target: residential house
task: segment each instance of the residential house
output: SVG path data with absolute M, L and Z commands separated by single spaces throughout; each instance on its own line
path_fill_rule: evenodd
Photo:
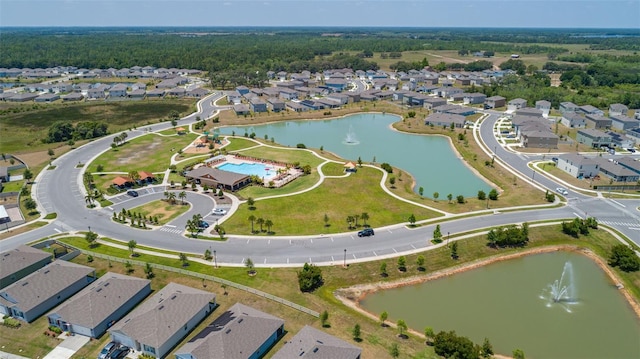
M 578 108 L 578 112 L 585 114 L 594 115 L 604 115 L 604 111 L 601 110 L 591 105 L 583 105 Z
M 633 148 L 635 145 L 635 140 L 632 138 L 628 137 L 623 134 L 614 132 L 613 131 L 609 131 L 605 133 L 611 137 L 611 142 L 612 146 L 620 148 Z
M 263 112 L 267 112 L 267 105 L 265 101 L 257 97 L 254 97 L 249 100 L 250 107 L 252 111 L 256 113 Z
M 112 98 L 123 98 L 127 96 L 127 86 L 124 84 L 114 84 L 109 90 L 109 97 Z
M 635 119 L 624 115 L 620 115 L 618 116 L 610 116 L 610 117 L 612 121 L 612 128 L 614 128 L 620 130 L 626 130 L 631 128 L 640 127 L 640 120 Z
M 617 104 L 611 104 L 609 107 L 609 116 L 617 116 L 622 115 L 627 116 L 629 111 L 628 107 L 623 104 L 615 103 Z
M 165 91 L 164 89 L 156 88 L 157 89 L 153 89 L 146 91 L 146 97 L 149 98 L 160 98 L 164 97 L 165 93 Z
M 184 97 L 186 93 L 186 91 L 184 88 L 180 87 L 175 87 L 165 91 L 165 95 L 167 96 L 176 97 Z
M 549 115 L 551 108 L 551 102 L 544 100 L 540 100 L 535 102 L 535 108 L 541 111 L 542 111 L 544 117 L 546 117 Z
M 447 102 L 445 99 L 439 98 L 430 97 L 424 100 L 424 107 L 429 110 L 431 110 L 435 108 L 436 107 L 442 106 L 447 104 Z
M 457 93 L 463 93 L 463 90 L 459 88 L 449 87 L 441 87 L 433 91 L 438 96 L 444 98 L 448 98 Z
M 494 109 L 502 107 L 504 107 L 506 103 L 506 99 L 504 97 L 500 96 L 493 96 L 486 98 L 485 103 L 484 105 L 485 109 Z
M 136 89 L 127 93 L 127 97 L 131 99 L 142 99 L 144 98 L 146 94 L 146 90 L 144 89 Z
M 52 308 L 61 303 L 93 281 L 95 277 L 95 269 L 70 262 L 58 260 L 30 274 L 6 287 L 0 291 L 0 315 L 8 315 L 27 322 L 31 322 Z
M 579 129 L 576 135 L 576 139 L 579 143 L 584 144 L 592 148 L 609 147 L 612 140 L 610 136 L 603 132 L 599 130 L 593 129 Z
M 517 110 L 513 113 L 516 115 L 527 116 L 534 117 L 538 117 L 542 118 L 544 113 L 540 110 L 535 108 L 526 107 Z
M 15 102 L 26 102 L 31 101 L 40 96 L 36 93 L 19 93 L 7 98 L 5 98 L 6 101 Z
M 278 112 L 286 110 L 286 109 L 284 101 L 274 97 L 271 97 L 267 99 L 267 105 L 269 109 L 273 112 Z
M 86 98 L 91 99 L 102 99 L 106 98 L 106 92 L 109 88 L 109 86 L 104 85 L 100 85 L 100 86 L 93 88 L 88 89 Z
M 241 104 L 235 104 L 233 105 L 233 109 L 236 115 L 246 115 L 250 114 L 250 109 L 248 105 L 240 103 Z
M 585 117 L 586 121 L 586 125 L 588 128 L 603 129 L 607 129 L 611 128 L 612 124 L 612 120 L 610 118 L 606 118 L 600 115 L 586 115 Z
M 583 115 L 573 112 L 567 112 L 562 115 L 561 122 L 564 126 L 571 128 L 585 128 L 586 126 L 586 119 Z
M 228 359 L 235 358 L 260 359 L 284 334 L 284 320 L 242 304 L 236 303 L 212 322 L 188 342 L 176 350 L 176 359 Z
M 111 340 L 129 347 L 144 354 L 159 358 L 163 358 L 192 330 L 215 308 L 215 294 L 205 291 L 174 283 L 170 283 L 136 308 L 108 330 Z
M 84 99 L 84 96 L 82 95 L 83 94 L 78 92 L 74 92 L 63 96 L 62 98 L 63 102 L 78 101 L 80 101 Z
M 17 248 L 0 253 L 0 289 L 4 288 L 13 283 L 19 280 L 50 263 L 52 259 L 52 254 L 26 245 L 22 245 Z
M 523 146 L 527 148 L 557 148 L 559 137 L 549 130 L 530 129 L 530 128 L 525 127 L 521 129 L 521 137 Z
M 514 111 L 523 108 L 527 106 L 527 100 L 521 98 L 517 98 L 508 102 L 507 109 L 507 111 Z
M 35 102 L 44 103 L 48 103 L 56 101 L 60 99 L 60 97 L 58 94 L 50 93 L 46 93 L 35 98 L 34 100 Z
M 283 71 L 281 71 L 276 74 L 278 80 L 281 81 L 285 81 L 287 78 L 287 72 Z
M 230 91 L 228 92 L 227 93 L 227 99 L 230 104 L 234 104 L 235 105 L 240 104 L 242 100 L 242 96 L 239 92 L 235 91 Z
M 458 115 L 465 116 L 469 116 L 475 114 L 476 110 L 474 108 L 457 105 L 442 105 L 444 106 L 439 106 L 432 109 L 437 113 L 445 113 Z
M 625 133 L 626 135 L 634 140 L 636 144 L 640 144 L 640 127 L 636 128 L 634 128 L 626 130 Z
M 600 169 L 599 164 L 592 159 L 575 153 L 571 153 L 567 154 L 559 155 L 557 162 L 557 168 L 571 175 L 576 178 L 590 178 L 596 176 Z
M 284 345 L 281 349 L 272 356 L 272 359 L 309 358 L 318 359 L 361 359 L 361 349 L 349 343 L 315 328 L 306 325 L 294 336 L 288 341 Z
M 200 87 L 185 92 L 185 96 L 191 98 L 203 98 L 208 95 L 209 91 L 205 90 L 207 89 L 201 88 Z
M 595 157 L 594 160 L 597 161 L 600 167 L 600 174 L 606 176 L 615 182 L 633 183 L 640 180 L 640 174 L 637 172 L 629 168 L 622 165 L 617 161 L 608 161 L 607 159 L 600 157 Z M 628 164 L 625 160 L 625 164 Z
M 463 99 L 463 104 L 483 104 L 485 101 L 487 97 L 485 94 L 479 93 L 465 93 Z
M 311 108 L 300 103 L 299 102 L 287 101 L 285 104 L 286 108 L 295 112 L 302 112 L 311 110 Z
M 579 108 L 578 106 L 571 102 L 561 102 L 559 106 L 559 111 L 563 114 L 567 112 L 577 112 Z
M 636 158 L 634 158 L 627 156 L 616 160 L 617 163 L 622 166 L 638 174 L 640 174 L 640 161 Z
M 108 328 L 121 318 L 151 293 L 150 280 L 133 277 L 125 275 L 108 272 L 49 313 L 47 315 L 49 325 L 57 327 L 64 331 L 93 338 L 97 338 L 106 332 Z
M 341 92 L 345 90 L 347 86 L 348 82 L 346 80 L 342 79 L 336 79 L 332 78 L 326 81 L 325 80 L 325 85 L 333 91 L 336 92 Z
M 349 101 L 350 97 L 348 95 L 340 93 L 335 93 L 328 95 L 326 98 L 330 100 L 335 101 L 341 105 L 346 105 Z
M 251 181 L 250 177 L 247 175 L 226 171 L 220 170 L 216 168 L 204 167 L 200 167 L 186 173 L 185 176 L 188 180 L 193 181 L 198 184 L 207 185 L 211 188 L 221 188 L 232 191 L 236 191 L 249 184 Z
M 424 121 L 425 125 L 429 125 L 441 127 L 445 127 L 449 128 L 453 124 L 455 128 L 460 128 L 464 127 L 466 121 L 464 116 L 452 114 L 444 113 L 434 113 L 426 117 Z
M 549 124 L 545 119 L 541 117 L 529 116 L 515 115 L 511 120 L 512 127 L 515 129 L 516 135 L 519 139 L 521 129 L 525 127 L 529 127 L 530 128 L 535 127 L 540 130 L 549 130 Z
M 282 99 L 287 100 L 293 100 L 298 99 L 298 92 L 292 89 L 282 88 L 279 93 L 279 95 Z
M 250 90 L 247 86 L 241 85 L 236 87 L 236 91 L 241 95 L 245 95 L 249 93 L 250 91 Z
M 139 82 L 138 83 L 134 83 L 131 87 L 133 91 L 138 90 L 143 89 L 141 90 L 146 90 L 146 84 Z

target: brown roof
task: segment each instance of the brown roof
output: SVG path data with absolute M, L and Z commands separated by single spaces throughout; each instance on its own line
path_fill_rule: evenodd
M 144 180 L 150 178 L 155 178 L 155 177 L 151 172 L 143 171 L 138 171 L 138 173 L 140 177 L 141 180 Z
M 176 129 L 176 131 L 181 132 L 187 131 L 184 129 L 186 128 L 180 127 Z
M 120 176 L 118 176 L 112 180 L 112 183 L 118 186 L 122 186 L 126 184 L 131 182 L 131 180 L 127 178 Z
M 345 163 L 344 167 L 349 168 L 354 168 L 355 166 L 356 165 L 352 162 L 349 162 Z

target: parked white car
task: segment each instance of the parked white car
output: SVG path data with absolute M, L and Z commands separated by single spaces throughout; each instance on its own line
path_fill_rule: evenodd
M 228 212 L 226 210 L 219 208 L 217 208 L 212 211 L 212 214 L 217 215 L 224 215 Z
M 566 195 L 570 194 L 569 193 L 565 188 L 559 187 L 555 189 L 557 190 L 556 191 L 561 194 L 566 196 Z

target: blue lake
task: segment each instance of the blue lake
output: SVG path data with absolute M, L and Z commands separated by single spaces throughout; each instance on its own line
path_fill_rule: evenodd
M 384 114 L 374 114 L 368 113 L 352 115 L 340 119 L 290 121 L 251 126 L 232 126 L 215 129 L 222 134 L 242 136 L 246 133 L 255 133 L 257 138 L 263 139 L 265 135 L 279 144 L 292 147 L 302 142 L 307 148 L 322 148 L 347 160 L 356 161 L 360 157 L 365 164 L 374 161 L 378 164 L 385 162 L 410 173 L 416 181 L 414 191 L 418 193 L 419 188 L 424 187 L 424 197 L 430 197 L 437 191 L 440 199 L 446 199 L 448 194 L 475 197 L 479 189 L 487 192 L 491 189 L 490 185 L 471 170 L 453 149 L 448 138 L 441 136 L 433 136 L 402 133 L 392 129 L 391 124 L 399 120 L 399 116 Z M 407 180 L 406 173 L 401 179 Z

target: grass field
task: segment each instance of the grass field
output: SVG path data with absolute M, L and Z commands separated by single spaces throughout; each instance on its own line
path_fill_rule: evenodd
M 197 138 L 196 134 L 188 134 L 180 136 L 165 137 L 153 134 L 148 134 L 129 141 L 119 146 L 115 149 L 111 149 L 105 152 L 88 165 L 87 171 L 92 172 L 97 172 L 97 165 L 103 165 L 103 172 L 128 172 L 134 170 L 139 171 L 160 172 L 165 170 L 169 167 L 171 156 Z
M 420 278 L 441 270 L 471 263 L 479 259 L 516 253 L 523 249 L 518 248 L 494 249 L 486 246 L 486 235 L 479 236 L 459 241 L 458 260 L 451 259 L 449 248 L 444 247 L 421 253 L 425 258 L 425 272 L 418 271 L 416 261 L 418 254 L 406 256 L 407 272 L 396 270 L 397 259 L 387 259 L 373 262 L 352 264 L 346 269 L 339 266 L 322 268 L 324 284 L 320 289 L 312 293 L 302 294 L 295 285 L 297 268 L 257 268 L 257 275 L 253 277 L 248 276 L 245 268 L 221 267 L 216 269 L 192 261 L 186 270 L 209 274 L 252 287 L 289 300 L 319 312 L 328 310 L 330 327 L 322 329 L 342 339 L 353 343 L 363 349 L 362 358 L 387 358 L 390 345 L 397 343 L 401 350 L 401 358 L 437 358 L 431 347 L 425 346 L 423 339 L 410 334 L 406 340 L 398 338 L 395 329 L 380 326 L 379 322 L 365 317 L 337 301 L 333 294 L 338 289 L 359 284 L 395 281 L 412 278 Z M 216 293 L 220 307 L 185 339 L 186 342 L 210 321 L 236 302 L 241 302 L 285 319 L 286 336 L 269 352 L 268 358 L 279 349 L 306 324 L 319 328 L 319 320 L 269 300 L 231 288 L 227 288 L 227 296 L 219 285 L 177 273 L 154 270 L 155 276 L 152 280 L 152 289 L 156 291 L 171 281 Z M 575 239 L 561 233 L 559 224 L 545 227 L 530 227 L 530 241 L 526 249 L 555 245 L 567 245 L 590 249 L 598 255 L 606 257 L 610 247 L 618 242 L 603 230 L 591 231 L 590 235 Z M 16 330 L 0 326 L 0 342 L 6 347 L 2 350 L 14 353 L 23 348 L 22 355 L 30 357 L 42 356 L 57 342 L 42 334 L 48 324 L 41 318 Z M 639 300 L 640 272 L 626 273 L 613 269 L 635 298 Z M 96 259 L 91 264 L 100 276 L 108 271 L 126 273 L 124 264 Z M 102 346 L 108 341 L 107 336 L 86 345 L 76 355 L 80 357 L 95 357 Z M 144 262 L 159 263 L 181 268 L 180 260 L 141 254 L 137 259 Z M 104 245 L 100 245 L 91 251 L 129 259 L 128 249 L 117 249 Z M 351 337 L 351 330 L 356 323 L 360 324 L 363 341 L 356 344 Z M 63 240 L 86 250 L 87 242 L 80 237 Z M 381 276 L 379 269 L 382 262 L 386 262 L 388 277 Z M 132 276 L 144 277 L 143 269 L 135 266 Z M 73 260 L 78 263 L 87 265 L 86 256 L 82 255 Z M 399 318 L 389 318 L 389 322 L 394 322 Z M 424 328 L 412 328 L 421 333 Z
M 227 233 L 244 234 L 251 234 L 251 225 L 247 219 L 251 214 L 257 218 L 270 219 L 274 224 L 272 231 L 279 235 L 291 235 L 296 234 L 305 235 L 317 233 L 335 233 L 348 231 L 346 220 L 347 216 L 367 212 L 371 219 L 367 221 L 371 226 L 376 227 L 398 223 L 407 222 L 410 215 L 414 214 L 418 220 L 439 217 L 438 213 L 391 198 L 378 186 L 382 175 L 379 170 L 363 167 L 355 174 L 345 178 L 327 178 L 320 187 L 298 195 L 287 197 L 257 201 L 255 205 L 255 210 L 250 210 L 246 204 L 242 205 L 234 215 L 223 224 Z M 330 226 L 325 227 L 324 218 L 325 213 L 329 218 Z M 359 225 L 364 224 L 360 220 Z
M 158 200 L 147 203 L 141 206 L 129 209 L 127 209 L 133 213 L 138 213 L 149 218 L 158 218 L 158 225 L 164 225 L 189 210 L 191 206 L 186 203 L 183 204 L 178 198 L 174 205 L 162 200 Z
M 229 139 L 229 144 L 223 147 L 229 152 L 233 152 L 243 150 L 247 148 L 258 146 L 261 145 L 252 140 L 239 137 L 227 137 L 228 141 Z
M 105 102 L 91 102 L 72 104 L 49 104 L 45 105 L 29 104 L 3 104 L 0 108 L 0 130 L 3 139 L 0 143 L 0 152 L 16 154 L 46 150 L 60 144 L 46 144 L 40 141 L 46 137 L 49 126 L 57 121 L 64 120 L 73 123 L 84 121 L 96 121 L 109 123 L 109 132 L 116 133 L 134 127 L 166 119 L 171 111 L 175 110 L 183 114 L 190 113 L 194 108 L 194 101 L 184 99 L 178 100 L 170 99 L 159 101 Z

